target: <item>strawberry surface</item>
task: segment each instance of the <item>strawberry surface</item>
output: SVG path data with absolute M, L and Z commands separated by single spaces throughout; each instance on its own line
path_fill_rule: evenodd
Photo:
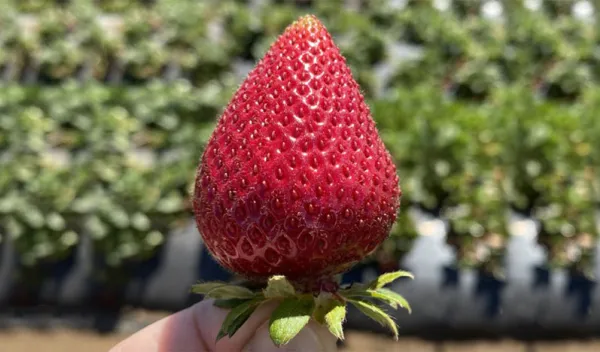
M 345 60 L 326 29 L 316 17 L 308 15 L 291 24 L 276 41 L 244 81 L 221 116 L 201 158 L 197 172 L 193 201 L 196 223 L 207 247 L 221 265 L 250 279 L 265 279 L 272 275 L 284 275 L 294 281 L 316 281 L 344 271 L 373 251 L 387 236 L 396 217 L 401 195 L 395 166 L 379 135 L 369 110 Z

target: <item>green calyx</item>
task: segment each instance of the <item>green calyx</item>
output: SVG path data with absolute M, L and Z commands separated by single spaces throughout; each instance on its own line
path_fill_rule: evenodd
M 409 304 L 400 294 L 383 287 L 402 277 L 413 278 L 411 273 L 404 271 L 398 271 L 383 274 L 368 284 L 354 284 L 348 287 L 341 288 L 335 292 L 304 293 L 296 291 L 293 285 L 284 276 L 278 275 L 270 277 L 265 288 L 252 290 L 243 286 L 221 282 L 207 282 L 193 285 L 191 291 L 215 300 L 213 305 L 230 310 L 222 325 L 217 337 L 217 341 L 226 336 L 232 337 L 260 305 L 270 301 L 280 302 L 272 313 L 269 323 L 269 331 L 271 339 L 276 346 L 285 345 L 295 337 L 308 323 L 312 319 L 318 323 L 327 327 L 332 334 L 339 339 L 344 339 L 343 324 L 346 317 L 346 306 L 348 302 L 364 314 L 392 331 L 396 340 L 398 336 L 398 328 L 392 317 L 372 301 L 381 302 L 394 309 L 403 308 L 411 312 Z

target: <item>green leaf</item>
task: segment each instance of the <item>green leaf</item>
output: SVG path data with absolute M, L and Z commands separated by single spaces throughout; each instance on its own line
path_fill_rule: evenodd
M 228 314 L 225 319 L 217 336 L 216 341 L 217 341 L 226 336 L 232 337 L 239 328 L 245 323 L 255 310 L 262 300 L 260 299 L 255 299 L 253 300 L 249 300 L 233 308 Z
M 282 301 L 280 305 L 276 308 L 271 317 L 269 325 L 269 331 L 271 339 L 276 346 L 284 345 L 294 338 L 308 323 L 314 311 L 314 300 L 311 296 L 310 298 L 287 298 Z
M 396 325 L 392 318 L 380 308 L 372 304 L 363 301 L 355 300 L 350 300 L 351 305 L 352 304 L 364 314 L 381 324 L 382 326 L 386 326 L 390 328 L 394 334 L 394 337 L 397 341 L 398 337 L 398 330 Z
M 402 277 L 408 277 L 414 280 L 414 276 L 410 272 L 404 271 L 397 271 L 395 272 L 391 272 L 385 273 L 379 276 L 379 277 L 368 284 L 368 288 L 375 289 L 381 288 L 386 285 Z
M 193 293 L 200 294 L 206 294 L 213 289 L 217 287 L 229 285 L 227 283 L 223 282 L 213 281 L 215 282 L 208 282 L 196 284 L 192 286 L 191 290 Z
M 385 300 L 391 305 L 393 304 L 389 303 L 390 302 L 394 302 L 400 307 L 406 309 L 409 313 L 413 313 L 409 303 L 408 302 L 404 297 L 397 293 L 389 289 L 383 288 L 381 288 L 376 291 L 384 297 L 386 298 L 379 298 Z
M 325 321 L 328 328 L 331 333 L 339 339 L 342 340 L 344 339 L 343 327 L 343 323 L 345 319 L 346 315 L 346 307 L 345 302 L 335 301 L 334 300 L 335 304 L 331 310 L 325 314 Z
M 239 305 L 248 301 L 250 300 L 248 299 L 216 299 L 213 304 L 217 307 L 226 309 L 230 309 L 234 308 Z
M 325 292 L 321 292 L 315 300 L 315 308 L 313 313 L 313 317 L 318 323 L 323 325 L 326 324 L 325 320 L 325 316 L 335 305 L 334 299 L 331 293 Z
M 290 282 L 283 276 L 278 275 L 270 278 L 267 286 L 265 290 L 264 289 L 264 294 L 266 298 L 270 298 L 287 297 L 293 296 L 297 293 L 294 288 Z
M 407 300 L 403 297 L 395 292 L 385 288 L 381 288 L 376 290 L 370 290 L 372 289 L 350 291 L 346 293 L 342 292 L 344 296 L 350 299 L 355 299 L 362 300 L 362 298 L 371 298 L 381 300 L 391 306 L 392 308 L 397 309 L 399 306 L 408 310 L 409 313 L 411 313 L 411 309 L 409 304 Z
M 233 285 L 228 284 L 223 282 L 208 282 L 204 283 L 193 285 L 191 290 L 193 293 L 202 294 L 209 298 L 220 299 L 250 299 L 256 297 L 255 293 L 247 288 L 241 286 Z
M 250 299 L 256 297 L 254 293 L 250 290 L 244 287 L 231 285 L 226 285 L 224 286 L 220 286 L 213 289 L 206 293 L 206 297 L 210 298 L 219 299 Z

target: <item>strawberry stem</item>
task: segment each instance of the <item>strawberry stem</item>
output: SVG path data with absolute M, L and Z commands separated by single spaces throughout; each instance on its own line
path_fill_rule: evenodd
M 322 292 L 333 293 L 339 291 L 341 278 L 338 276 L 327 276 L 314 280 L 315 279 L 308 280 L 292 281 L 292 283 L 297 290 L 301 292 L 310 293 L 317 295 Z

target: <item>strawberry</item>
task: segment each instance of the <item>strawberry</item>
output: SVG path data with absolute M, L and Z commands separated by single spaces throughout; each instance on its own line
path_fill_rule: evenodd
M 344 271 L 373 251 L 386 238 L 395 219 L 401 193 L 395 166 L 378 133 L 368 107 L 349 68 L 325 27 L 316 17 L 310 15 L 301 18 L 286 29 L 244 81 L 223 113 L 206 147 L 197 172 L 193 202 L 196 221 L 207 247 L 221 265 L 250 279 L 265 279 L 274 274 L 283 275 L 293 281 L 312 282 Z
M 377 131 L 369 110 L 343 57 L 322 23 L 311 15 L 301 18 L 286 29 L 244 81 L 221 116 L 204 152 L 197 171 L 193 200 L 196 222 L 208 249 L 223 266 L 256 282 L 268 282 L 254 291 L 245 286 L 216 282 L 194 284 L 191 291 L 214 299 L 217 306 L 230 309 L 216 339 L 233 336 L 260 304 L 272 299 L 279 302 L 269 321 L 269 335 L 276 346 L 285 345 L 304 328 L 310 319 L 326 326 L 335 337 L 342 339 L 347 302 L 399 335 L 392 317 L 371 302 L 376 299 L 394 308 L 410 308 L 405 298 L 383 287 L 401 277 L 413 277 L 410 273 L 402 271 L 383 274 L 368 284 L 341 288 L 333 278 L 373 251 L 387 236 L 395 220 L 401 194 L 394 164 Z

